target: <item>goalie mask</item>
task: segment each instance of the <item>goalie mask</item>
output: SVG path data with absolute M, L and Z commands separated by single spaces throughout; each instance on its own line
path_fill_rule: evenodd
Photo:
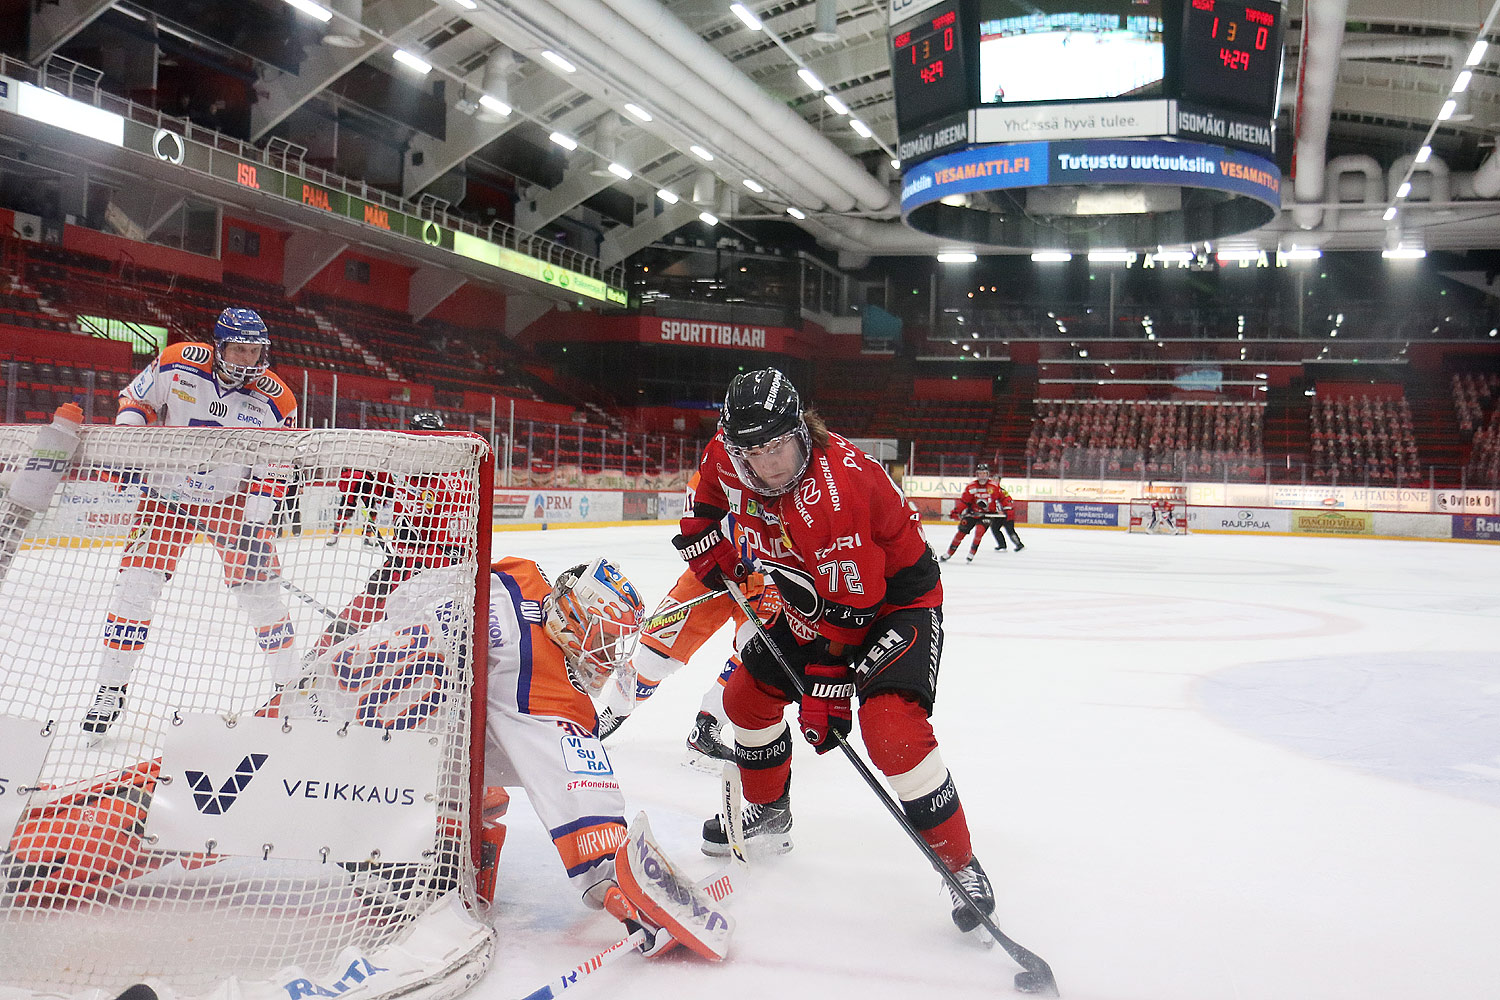
M 794 489 L 807 467 L 811 452 L 811 442 L 798 392 L 786 376 L 775 368 L 740 374 L 731 383 L 725 398 L 720 421 L 725 447 L 737 476 L 751 489 L 766 497 L 780 496 Z
M 608 558 L 600 557 L 588 564 L 572 567 L 561 574 L 544 604 L 545 630 L 563 651 L 573 686 L 591 696 L 600 692 L 616 668 L 629 662 L 634 654 L 644 614 L 644 606 L 633 585 Z
M 271 342 L 267 328 L 260 316 L 254 310 L 243 308 L 227 308 L 219 315 L 214 332 L 214 373 L 219 383 L 227 389 L 237 388 L 252 382 L 268 369 Z M 252 345 L 257 349 L 252 351 L 230 345 Z

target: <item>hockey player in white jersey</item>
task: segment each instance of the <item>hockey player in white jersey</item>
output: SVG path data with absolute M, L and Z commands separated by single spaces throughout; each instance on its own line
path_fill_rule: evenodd
M 152 474 L 145 481 L 106 616 L 96 698 L 81 727 L 94 736 L 105 734 L 124 712 L 130 674 L 145 650 L 155 607 L 183 552 L 201 532 L 213 545 L 222 562 L 225 582 L 249 619 L 277 686 L 295 680 L 300 667 L 293 649 L 293 628 L 278 583 L 280 568 L 269 525 L 276 500 L 284 493 L 291 466 L 264 462 Z M 270 337 L 264 322 L 252 309 L 228 308 L 217 318 L 213 345 L 185 342 L 169 346 L 121 392 L 115 424 L 136 426 L 293 427 L 297 402 L 285 384 L 269 369 Z

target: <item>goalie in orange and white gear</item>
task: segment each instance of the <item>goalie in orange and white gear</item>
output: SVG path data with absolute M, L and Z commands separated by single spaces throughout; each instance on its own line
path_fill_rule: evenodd
M 535 561 L 505 557 L 492 565 L 490 616 L 488 626 L 487 785 L 520 784 L 549 834 L 570 880 L 588 906 L 601 909 L 617 884 L 614 855 L 627 834 L 623 794 L 611 761 L 596 735 L 597 720 L 590 694 L 599 690 L 634 653 L 645 609 L 634 587 L 614 563 L 603 556 L 565 571 L 551 584 Z M 669 935 L 652 942 L 657 952 L 669 946 Z

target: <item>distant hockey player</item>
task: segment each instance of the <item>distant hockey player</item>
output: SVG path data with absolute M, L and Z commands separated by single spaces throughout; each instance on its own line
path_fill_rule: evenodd
M 1175 504 L 1169 498 L 1160 498 L 1152 500 L 1150 519 L 1147 531 L 1155 533 L 1165 532 L 1170 533 L 1174 531 L 1176 524 Z
M 1024 548 L 1015 531 L 1013 520 L 1014 501 L 997 480 L 991 480 L 988 464 L 981 463 L 976 466 L 976 479 L 965 487 L 949 516 L 959 521 L 957 530 L 947 550 L 939 561 L 946 562 L 958 549 L 971 530 L 978 528 L 970 547 L 966 561 L 973 562 L 987 529 L 993 533 L 997 551 L 1006 551 L 1006 545 L 1002 527 L 1007 525 L 1018 552 Z
M 768 632 L 809 692 L 800 703 L 799 729 L 820 754 L 852 729 L 851 699 L 858 698 L 860 731 L 871 761 L 886 777 L 909 820 L 985 914 L 994 911 L 993 890 L 973 851 L 962 805 L 930 724 L 942 642 L 942 585 L 936 560 L 921 533 L 920 517 L 878 462 L 829 429 L 815 412 L 803 410 L 799 394 L 783 373 L 769 368 L 740 375 L 729 385 L 718 431 L 702 455 L 698 491 L 673 543 L 706 586 L 722 587 L 726 578 L 742 582 L 748 572 L 738 550 L 722 533 L 721 520 L 731 512 L 782 595 L 783 612 Z M 747 846 L 783 852 L 791 848 L 790 776 L 792 744 L 783 709 L 797 698 L 767 644 L 757 637 L 746 645 L 725 690 L 725 709 L 735 728 L 736 754 L 744 787 Z M 728 854 L 728 837 L 717 817 L 705 823 L 703 850 L 712 857 Z M 962 931 L 979 925 L 967 902 L 954 896 L 952 918 Z
M 383 472 L 347 470 L 340 481 L 340 489 L 349 488 L 356 502 L 377 510 L 375 523 L 389 522 L 393 530 L 388 541 L 376 537 L 388 554 L 385 561 L 369 578 L 364 589 L 342 611 L 320 639 L 321 648 L 362 629 L 380 617 L 386 599 L 399 586 L 421 570 L 444 567 L 468 559 L 467 526 L 475 508 L 472 486 L 460 475 L 393 476 Z M 439 413 L 414 413 L 409 422 L 409 430 L 444 430 L 444 423 Z
M 270 524 L 276 501 L 283 493 L 292 470 L 289 464 L 262 463 L 252 466 L 224 466 L 148 478 L 135 514 L 105 621 L 96 699 L 81 725 L 85 732 L 102 736 L 123 712 L 132 669 L 144 651 L 155 607 L 182 554 L 200 532 L 212 543 L 222 562 L 225 582 L 249 619 L 277 686 L 292 680 L 298 672 L 292 624 L 277 581 L 281 573 Z M 269 369 L 270 337 L 264 322 L 252 309 L 228 308 L 217 318 L 213 345 L 185 342 L 169 346 L 120 393 L 116 425 L 241 427 L 293 427 L 297 404 L 289 388 Z
M 488 702 L 485 736 L 491 760 L 501 753 L 516 772 L 537 815 L 547 829 L 571 881 L 588 907 L 607 908 L 619 918 L 615 864 L 616 847 L 627 837 L 623 793 L 608 756 L 597 736 L 597 720 L 591 696 L 601 691 L 616 669 L 628 664 L 636 646 L 644 608 L 635 588 L 610 559 L 600 557 L 564 571 L 552 585 L 536 563 L 522 558 L 503 558 L 492 565 L 488 655 Z M 669 935 L 656 931 L 640 949 L 651 957 L 676 944 Z

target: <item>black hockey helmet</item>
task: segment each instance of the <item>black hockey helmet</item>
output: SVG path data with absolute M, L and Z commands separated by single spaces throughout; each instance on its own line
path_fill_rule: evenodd
M 982 481 L 990 479 L 990 466 L 986 463 L 982 462 L 977 464 L 975 471 L 976 478 Z
M 442 416 L 438 413 L 430 411 L 422 411 L 412 415 L 408 424 L 410 430 L 442 430 L 446 428 Z
M 798 392 L 786 376 L 774 367 L 737 375 L 726 392 L 720 422 L 726 448 L 738 475 L 747 486 L 764 496 L 778 496 L 791 490 L 807 467 L 811 452 L 811 442 Z

